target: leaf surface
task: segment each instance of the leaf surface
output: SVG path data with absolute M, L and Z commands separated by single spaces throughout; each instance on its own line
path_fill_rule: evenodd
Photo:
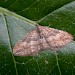
M 48 50 L 42 51 L 38 54 L 40 55 L 34 56 L 24 56 L 26 57 L 20 56 L 14 56 L 12 52 L 13 46 L 20 40 L 30 31 L 34 28 L 36 27 L 34 26 L 38 23 L 42 25 L 50 26 L 51 27 L 59 29 L 66 31 L 70 33 L 75 37 L 74 33 L 75 29 L 75 24 L 74 20 L 75 16 L 74 11 L 75 13 L 75 1 L 74 1 L 48 14 L 48 16 L 46 13 L 46 17 L 44 14 L 45 17 L 41 16 L 38 21 L 32 21 L 26 18 L 20 16 L 5 9 L 1 8 L 0 9 L 0 75 L 74 75 L 75 73 L 75 41 L 73 41 L 69 43 L 62 48 L 57 51 Z M 34 19 L 34 17 L 31 18 Z

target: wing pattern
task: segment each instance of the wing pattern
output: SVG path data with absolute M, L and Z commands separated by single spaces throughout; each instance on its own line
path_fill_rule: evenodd
M 73 40 L 73 37 L 68 33 L 67 32 L 52 28 L 47 28 L 49 27 L 37 25 L 36 28 L 31 31 L 21 40 L 14 46 L 13 51 L 14 55 L 21 56 L 35 55 L 36 54 L 41 50 L 44 49 L 48 49 L 55 50 L 62 47 L 69 42 Z

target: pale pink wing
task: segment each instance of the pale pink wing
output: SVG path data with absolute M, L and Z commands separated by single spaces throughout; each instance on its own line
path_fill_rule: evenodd
M 41 36 L 44 36 L 44 38 L 41 38 L 43 47 L 41 48 L 46 49 L 51 49 L 56 50 L 54 49 L 60 48 L 67 44 L 69 42 L 73 40 L 73 37 L 68 33 L 64 31 L 58 30 L 59 29 L 50 28 L 43 26 L 38 26 L 38 30 L 39 29 L 41 33 L 40 32 Z
M 39 41 L 40 37 L 36 29 L 35 27 L 35 29 L 31 31 L 21 40 L 14 46 L 13 51 L 14 55 L 21 56 L 25 56 L 37 54 L 41 47 L 39 46 L 41 46 Z
M 37 54 L 40 50 L 45 49 L 51 49 L 55 50 L 62 47 L 68 43 L 68 42 L 72 41 L 73 37 L 68 33 L 60 30 L 55 29 L 42 26 L 36 26 L 36 28 L 30 32 L 21 40 L 14 46 L 13 51 L 14 55 L 23 56 L 33 55 Z

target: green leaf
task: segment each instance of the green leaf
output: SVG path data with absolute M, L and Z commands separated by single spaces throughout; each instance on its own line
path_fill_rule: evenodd
M 59 29 L 66 31 L 70 33 L 74 36 L 74 41 L 75 39 L 75 1 L 73 2 L 72 2 L 56 10 L 44 17 L 37 21 L 40 23 L 40 24 L 48 26 L 49 25 L 51 27 Z
M 16 12 L 16 13 L 28 18 L 33 20 L 37 20 L 40 19 L 53 11 L 69 3 L 73 1 L 75 1 L 75 0 L 0 0 L 0 6 L 8 9 L 12 11 Z
M 60 3 L 60 0 L 57 1 L 56 6 L 52 4 L 54 7 L 49 6 L 47 11 L 48 13 L 41 12 L 43 7 L 40 9 L 39 13 L 36 11 L 38 15 L 36 15 L 33 13 L 31 12 L 34 12 L 35 11 L 31 10 L 33 6 L 35 9 L 36 7 L 39 8 L 43 5 L 40 4 L 40 7 L 38 7 L 36 6 L 40 3 L 43 3 L 41 2 L 45 0 L 42 0 L 42 1 L 38 3 L 37 3 L 38 1 L 34 3 L 34 0 L 32 5 L 32 3 L 32 0 L 31 0 L 29 9 L 28 11 L 27 9 L 28 14 L 29 15 L 25 16 L 31 19 L 40 19 L 35 22 L 20 16 L 5 9 L 1 8 L 0 9 L 0 75 L 74 75 L 75 73 L 75 41 L 73 41 L 69 43 L 62 48 L 57 51 L 48 50 L 39 52 L 39 55 L 35 56 L 24 56 L 26 57 L 20 56 L 14 56 L 12 52 L 13 46 L 21 39 L 31 30 L 34 28 L 35 28 L 36 23 L 49 26 L 60 29 L 67 31 L 73 35 L 74 37 L 75 25 L 75 21 L 74 23 L 75 17 L 75 13 L 74 15 L 75 9 L 75 1 L 70 3 L 69 2 L 73 0 L 66 0 L 61 1 L 65 3 Z M 16 1 L 14 0 L 10 2 L 9 0 L 8 0 L 5 2 L 9 3 L 9 4 L 7 8 L 4 4 L 3 7 L 4 5 L 7 9 L 10 5 L 10 8 L 13 8 L 18 9 L 16 8 L 16 4 L 17 2 L 12 5 L 10 4 Z M 48 12 L 49 8 L 52 11 Z M 28 12 L 29 10 L 32 14 L 32 15 Z M 61 7 L 63 4 L 65 6 Z M 59 7 L 58 5 L 59 3 L 60 5 Z M 42 13 L 44 14 L 42 17 Z M 27 4 L 26 9 L 28 6 Z M 38 14 L 41 13 L 41 15 Z M 18 1 L 20 0 L 16 0 Z M 67 4 L 68 2 L 69 4 Z M 60 6 L 61 8 L 59 8 Z M 48 4 L 48 1 L 47 2 Z M 55 1 L 54 2 L 55 4 Z M 47 10 L 47 7 L 46 8 Z M 58 8 L 60 9 L 57 9 Z M 58 10 L 55 10 L 56 9 Z M 54 10 L 56 11 L 53 11 Z M 23 13 L 24 15 L 24 12 Z M 46 15 L 48 16 L 45 16 Z M 44 16 L 46 17 L 43 17 Z

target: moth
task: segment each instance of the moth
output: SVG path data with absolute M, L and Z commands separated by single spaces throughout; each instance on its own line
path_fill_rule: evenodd
M 69 42 L 73 40 L 73 39 L 72 35 L 68 33 L 65 31 L 60 30 L 52 28 L 49 28 L 45 26 L 36 25 L 36 28 L 35 28 L 28 33 L 27 34 L 27 35 L 14 46 L 13 50 L 13 54 L 17 56 L 29 56 L 34 55 L 39 53 L 37 52 L 40 52 L 42 50 L 48 50 L 46 49 L 54 50 L 58 50 L 56 49 L 60 48 L 64 46 Z

